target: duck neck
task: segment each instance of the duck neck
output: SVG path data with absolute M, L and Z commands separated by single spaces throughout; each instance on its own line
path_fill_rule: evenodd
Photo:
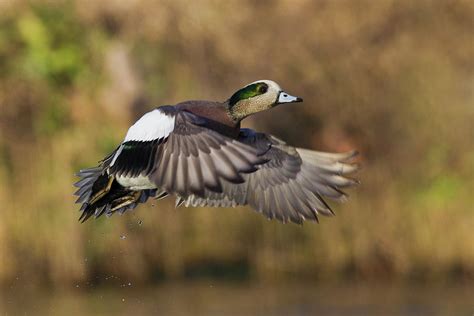
M 228 136 L 234 138 L 238 137 L 240 130 L 240 120 L 235 120 L 229 111 L 228 103 L 201 101 L 187 101 L 177 105 L 177 109 L 188 111 L 196 115 L 206 118 L 208 121 L 208 127 Z

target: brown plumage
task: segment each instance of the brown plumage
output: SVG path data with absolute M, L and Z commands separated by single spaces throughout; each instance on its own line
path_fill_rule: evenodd
M 355 171 L 358 167 L 349 161 L 357 153 L 333 154 L 292 147 L 273 136 L 240 127 L 241 120 L 253 113 L 274 107 L 278 104 L 298 102 L 303 100 L 287 94 L 273 81 L 265 80 L 250 84 L 239 90 L 226 102 L 188 101 L 172 106 L 162 106 L 146 114 L 130 128 L 122 144 L 97 167 L 80 171 L 79 175 L 82 179 L 76 183 L 82 213 L 81 220 L 85 220 L 92 216 L 109 215 L 130 209 L 152 197 L 162 198 L 172 194 L 177 195 L 176 205 L 227 207 L 241 205 L 249 205 L 268 218 L 301 223 L 306 219 L 317 220 L 317 214 L 332 215 L 332 211 L 322 197 L 326 197 L 343 202 L 347 195 L 340 190 L 358 184 L 356 180 L 348 178 L 347 174 Z

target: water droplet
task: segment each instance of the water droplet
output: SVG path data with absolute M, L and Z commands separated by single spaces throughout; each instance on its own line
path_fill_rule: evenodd
M 132 285 L 130 281 L 128 284 L 128 286 L 131 286 Z
M 79 288 L 79 284 L 76 284 L 76 288 Z
M 122 298 L 122 302 L 125 302 L 125 300 L 126 299 Z
M 121 240 L 125 240 L 127 237 L 125 235 L 121 235 L 120 238 Z

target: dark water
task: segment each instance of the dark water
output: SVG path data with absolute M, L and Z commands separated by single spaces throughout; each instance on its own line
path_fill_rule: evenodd
M 148 289 L 139 288 L 127 283 L 116 288 L 102 289 L 95 289 L 84 291 L 78 288 L 52 292 L 46 291 L 30 291 L 22 292 L 5 290 L 0 297 L 0 315 L 463 315 L 474 316 L 474 285 L 454 286 L 395 286 L 388 284 L 357 285 L 353 284 L 325 285 L 312 286 L 292 284 L 270 285 L 235 284 L 201 282 L 191 283 L 167 284 Z

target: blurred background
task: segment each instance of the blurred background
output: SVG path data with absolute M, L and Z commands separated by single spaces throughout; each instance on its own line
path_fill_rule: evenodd
M 242 315 L 323 313 L 328 314 L 388 314 L 471 315 L 474 311 L 474 74 L 474 1 L 422 1 L 368 0 L 344 1 L 281 0 L 277 1 L 146 1 L 18 1 L 0 0 L 0 314 L 147 314 Z M 77 180 L 74 175 L 80 168 L 92 166 L 115 148 L 132 122 L 154 106 L 192 99 L 226 100 L 236 89 L 258 79 L 275 79 L 287 92 L 303 97 L 305 103 L 279 107 L 246 120 L 244 126 L 271 133 L 293 145 L 328 151 L 360 150 L 362 185 L 351 191 L 349 203 L 333 206 L 337 216 L 301 226 L 270 221 L 247 208 L 225 209 L 174 209 L 174 199 L 148 203 L 125 215 L 79 223 L 72 184 Z

